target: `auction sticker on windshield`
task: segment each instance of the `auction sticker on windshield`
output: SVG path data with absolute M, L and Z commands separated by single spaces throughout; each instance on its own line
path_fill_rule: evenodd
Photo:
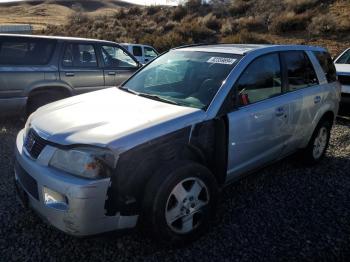
M 237 60 L 233 58 L 217 57 L 212 57 L 206 62 L 211 63 L 222 64 L 231 65 Z

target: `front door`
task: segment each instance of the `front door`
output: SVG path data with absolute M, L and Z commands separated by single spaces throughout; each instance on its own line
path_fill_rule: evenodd
M 228 180 L 233 179 L 241 174 L 255 169 L 279 157 L 287 140 L 291 137 L 291 131 L 289 121 L 289 116 L 290 108 L 289 103 L 283 95 L 283 89 L 281 67 L 278 52 L 273 54 L 263 55 L 252 62 L 245 70 L 235 85 L 238 101 L 238 109 L 228 114 L 229 129 L 228 154 Z
M 145 64 L 144 53 L 143 47 L 138 45 L 135 45 L 130 48 L 132 48 L 132 52 L 135 57 L 141 64 Z
M 118 86 L 130 77 L 138 68 L 138 62 L 133 58 L 126 52 L 117 45 L 101 45 L 101 51 L 103 59 L 104 66 L 103 70 L 105 79 L 105 85 L 108 87 Z
M 103 69 L 99 66 L 99 62 L 97 58 L 95 46 L 89 43 L 68 43 L 65 45 L 61 63 L 60 68 L 60 76 L 61 80 L 65 82 L 73 88 L 75 94 L 80 94 L 85 92 L 92 91 L 104 88 L 104 78 Z

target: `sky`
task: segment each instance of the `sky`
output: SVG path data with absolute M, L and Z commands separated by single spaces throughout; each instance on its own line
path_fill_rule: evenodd
M 124 0 L 125 2 L 136 3 L 134 4 L 148 5 L 163 4 L 161 5 L 168 4 L 173 5 L 180 1 L 177 0 Z M 20 1 L 22 0 L 0 0 L 0 2 L 11 2 Z

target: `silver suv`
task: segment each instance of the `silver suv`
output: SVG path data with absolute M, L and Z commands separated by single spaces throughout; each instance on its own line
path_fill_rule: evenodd
M 0 34 L 0 115 L 6 115 L 32 112 L 42 105 L 74 95 L 118 85 L 130 77 L 140 66 L 136 59 L 121 46 L 113 42 L 89 39 L 60 37 L 42 36 L 10 35 Z
M 177 244 L 192 240 L 205 232 L 214 213 L 220 189 L 244 175 L 296 152 L 300 155 L 305 163 L 314 164 L 321 160 L 327 149 L 333 122 L 338 110 L 340 95 L 340 85 L 336 80 L 334 64 L 319 62 L 319 56 L 330 56 L 324 48 L 302 46 L 217 45 L 183 47 L 171 50 L 148 64 L 120 87 L 90 93 L 56 102 L 41 108 L 31 115 L 24 128 L 17 136 L 15 177 L 18 193 L 24 203 L 34 209 L 53 226 L 71 235 L 84 236 L 119 229 L 132 228 L 140 224 L 162 241 Z

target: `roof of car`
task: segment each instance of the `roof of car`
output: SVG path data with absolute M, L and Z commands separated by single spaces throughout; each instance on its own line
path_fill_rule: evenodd
M 265 45 L 257 44 L 210 44 L 212 45 L 204 44 L 200 44 L 196 45 L 192 45 L 175 48 L 175 50 L 178 49 L 190 51 L 214 52 L 223 53 L 229 53 L 233 54 L 244 55 L 250 52 L 257 51 L 255 50 L 269 49 L 270 51 L 291 50 L 301 50 L 320 51 L 324 51 L 325 49 L 321 47 L 301 45 L 271 45 L 263 44 Z
M 51 39 L 64 40 L 77 41 L 81 41 L 98 42 L 111 43 L 115 43 L 115 42 L 104 40 L 93 39 L 87 38 L 72 37 L 58 36 L 54 36 L 38 35 L 34 35 L 16 34 L 0 34 L 0 38 L 1 36 L 14 37 L 32 38 Z

